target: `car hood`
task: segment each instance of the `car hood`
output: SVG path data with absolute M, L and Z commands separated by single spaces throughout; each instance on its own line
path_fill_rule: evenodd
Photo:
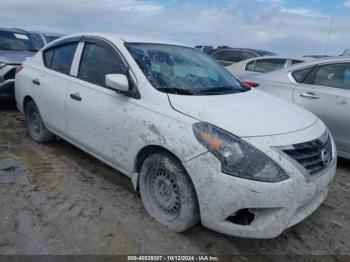
M 35 54 L 35 52 L 23 51 L 14 51 L 0 50 L 0 62 L 4 62 L 10 64 L 21 64 L 24 62 L 26 58 L 31 57 Z
M 284 101 L 278 98 L 260 91 L 253 89 L 249 91 L 236 94 L 211 96 L 190 96 L 169 94 L 169 100 L 173 108 L 179 112 L 187 115 L 199 121 L 207 122 L 219 127 L 239 137 L 251 137 L 276 135 L 294 132 L 300 130 L 310 127 L 317 121 L 317 117 L 311 113 L 300 107 Z

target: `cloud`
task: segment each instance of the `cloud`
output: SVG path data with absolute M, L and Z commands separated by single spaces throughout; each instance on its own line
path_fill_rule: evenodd
M 350 8 L 350 1 L 345 1 L 347 2 L 344 2 L 343 6 L 346 8 Z
M 238 47 L 247 47 L 264 49 L 274 51 L 281 54 L 299 55 L 314 52 L 323 54 L 328 36 L 330 17 L 320 13 L 304 8 L 285 8 L 285 1 L 273 0 L 230 0 L 228 5 L 223 6 L 215 2 L 206 3 L 171 1 L 167 2 L 136 0 L 62 0 L 58 1 L 36 0 L 0 0 L 0 9 L 1 25 L 8 27 L 18 27 L 27 29 L 67 33 L 84 32 L 111 32 L 122 34 L 143 36 L 149 38 L 162 38 L 191 45 L 202 44 L 223 44 Z M 350 25 L 350 16 L 336 17 L 333 34 L 331 38 L 331 53 L 337 55 L 343 52 L 350 40 L 350 36 L 346 32 Z
M 307 8 L 301 8 L 303 7 L 297 8 L 286 8 L 282 7 L 281 10 L 282 12 L 291 14 L 299 16 L 307 17 L 312 18 L 318 18 L 327 17 L 324 15 L 314 11 Z

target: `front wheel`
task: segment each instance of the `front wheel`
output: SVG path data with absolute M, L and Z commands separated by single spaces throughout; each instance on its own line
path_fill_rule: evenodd
M 143 204 L 148 214 L 162 224 L 166 226 L 171 230 L 177 232 L 183 232 L 190 228 L 199 222 L 199 205 L 194 187 L 186 171 L 179 160 L 167 153 L 156 153 L 146 158 L 141 168 L 139 183 L 140 192 Z
M 27 121 L 27 125 L 31 138 L 36 142 L 40 143 L 44 143 L 52 141 L 55 137 L 52 133 L 45 128 L 44 124 L 38 109 L 34 101 L 29 101 L 26 106 L 25 109 L 25 113 Z

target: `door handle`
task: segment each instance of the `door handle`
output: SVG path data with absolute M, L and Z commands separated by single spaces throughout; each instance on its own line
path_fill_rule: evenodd
M 33 79 L 32 82 L 32 83 L 36 85 L 40 85 L 40 83 L 39 79 L 35 78 L 37 79 Z
M 80 101 L 83 99 L 81 98 L 79 93 L 72 93 L 71 95 L 70 93 L 70 97 L 75 100 Z
M 320 97 L 314 93 L 312 92 L 305 92 L 307 93 L 303 93 L 299 96 L 306 98 L 311 99 L 319 99 Z

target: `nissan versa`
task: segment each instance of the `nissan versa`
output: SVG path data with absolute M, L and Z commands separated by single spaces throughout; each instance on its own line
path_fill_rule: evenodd
M 149 215 L 175 232 L 185 231 L 200 221 L 205 226 L 216 231 L 231 235 L 254 238 L 273 238 L 304 219 L 317 209 L 326 197 L 329 185 L 335 174 L 337 156 L 332 136 L 324 124 L 314 115 L 299 107 L 254 89 L 247 88 L 209 56 L 195 49 L 171 43 L 131 39 L 121 39 L 113 35 L 93 34 L 68 36 L 52 42 L 23 64 L 23 68 L 16 76 L 16 94 L 17 106 L 26 117 L 30 136 L 38 143 L 50 142 L 57 136 L 66 140 L 130 177 L 136 190 L 139 190 L 145 208 Z

